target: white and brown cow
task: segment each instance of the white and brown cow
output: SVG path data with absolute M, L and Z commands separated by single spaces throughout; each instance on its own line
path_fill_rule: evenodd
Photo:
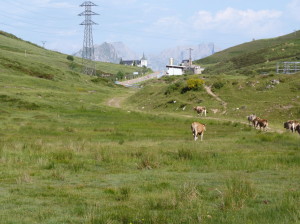
M 197 113 L 197 114 L 202 116 L 204 114 L 206 117 L 207 111 L 205 106 L 197 106 L 193 108 Z
M 258 125 L 258 121 L 261 119 L 259 117 L 255 117 L 252 121 L 253 127 L 255 127 L 255 129 Z
M 200 135 L 200 140 L 202 141 L 203 139 L 204 131 L 206 131 L 206 125 L 204 124 L 202 124 L 198 122 L 193 122 L 191 125 L 192 133 L 194 137 L 195 142 L 198 138 L 198 135 Z
M 251 124 L 256 117 L 256 115 L 252 114 L 248 116 L 247 115 L 247 119 L 249 123 L 250 126 Z
M 286 130 L 291 130 L 293 132 L 297 131 L 296 130 L 296 128 L 299 124 L 299 122 L 294 120 L 290 120 L 284 123 L 284 128 L 288 129 Z

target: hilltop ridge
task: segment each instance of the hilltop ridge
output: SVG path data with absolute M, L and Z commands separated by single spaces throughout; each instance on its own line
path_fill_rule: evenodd
M 300 31 L 297 31 L 290 34 L 274 38 L 255 40 L 232 47 L 216 53 L 208 57 L 196 61 L 193 63 L 199 64 L 207 68 L 205 72 L 211 74 L 222 73 L 255 74 L 257 74 L 276 71 L 276 63 L 282 61 L 300 61 Z

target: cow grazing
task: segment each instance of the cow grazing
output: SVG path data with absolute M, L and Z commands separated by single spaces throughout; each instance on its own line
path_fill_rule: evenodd
M 265 119 L 260 119 L 257 121 L 257 125 L 255 126 L 259 126 L 260 130 L 263 128 L 263 130 L 267 131 L 268 125 L 268 121 Z
M 299 125 L 299 122 L 294 120 L 290 120 L 284 123 L 284 128 L 288 130 L 292 130 L 290 131 L 294 132 L 296 131 L 296 127 Z
M 256 117 L 256 115 L 252 114 L 248 116 L 247 115 L 247 119 L 249 123 L 250 126 L 251 124 Z
M 202 124 L 198 122 L 193 122 L 191 125 L 192 133 L 194 137 L 195 142 L 198 138 L 198 135 L 200 135 L 200 140 L 202 141 L 203 139 L 204 131 L 206 131 L 206 125 L 204 124 Z
M 205 106 L 197 106 L 193 108 L 197 113 L 197 114 L 202 116 L 204 114 L 206 117 L 207 111 Z

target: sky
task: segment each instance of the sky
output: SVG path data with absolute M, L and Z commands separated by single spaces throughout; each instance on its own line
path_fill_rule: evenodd
M 165 49 L 183 45 L 193 45 L 209 43 L 214 43 L 218 48 L 223 49 L 256 39 L 271 38 L 291 33 L 300 29 L 300 0 L 253 0 L 249 1 L 241 0 L 161 0 L 92 0 L 97 6 L 92 8 L 93 12 L 100 14 L 92 17 L 93 21 L 99 25 L 93 25 L 93 38 L 94 44 L 101 44 L 105 42 L 122 42 L 131 49 L 139 54 L 156 54 Z M 84 16 L 77 16 L 85 10 L 81 5 L 84 0 L 6 0 L 1 2 L 0 9 L 0 29 L 13 34 L 27 41 L 43 46 L 48 49 L 70 54 L 78 51 L 82 48 L 84 35 L 84 26 L 80 25 L 84 20 Z

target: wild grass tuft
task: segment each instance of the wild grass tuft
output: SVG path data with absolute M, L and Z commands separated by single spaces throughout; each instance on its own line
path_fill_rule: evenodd
M 160 164 L 157 157 L 153 155 L 149 154 L 147 154 L 142 156 L 139 163 L 138 164 L 137 168 L 140 169 L 146 169 L 150 170 L 153 169 L 158 168 Z
M 251 182 L 247 180 L 236 177 L 234 177 L 226 181 L 226 188 L 223 194 L 222 195 L 222 202 L 221 209 L 228 210 L 228 209 L 233 210 L 238 210 L 244 208 L 250 200 L 254 199 L 256 197 L 256 193 L 255 188 Z

